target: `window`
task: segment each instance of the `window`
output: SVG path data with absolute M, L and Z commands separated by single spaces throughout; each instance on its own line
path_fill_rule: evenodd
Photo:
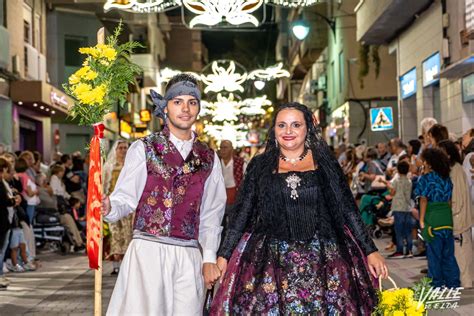
M 24 42 L 30 44 L 32 44 L 32 36 L 33 38 L 32 29 L 32 8 L 24 3 L 23 10 L 24 30 Z
M 343 93 L 342 92 L 344 81 L 344 64 L 345 64 L 343 52 L 341 51 L 339 54 L 339 93 Z
M 79 52 L 79 48 L 87 46 L 87 37 L 82 37 L 65 35 L 65 66 L 82 67 L 82 57 Z
M 0 0 L 0 26 L 2 26 L 6 27 L 6 0 Z

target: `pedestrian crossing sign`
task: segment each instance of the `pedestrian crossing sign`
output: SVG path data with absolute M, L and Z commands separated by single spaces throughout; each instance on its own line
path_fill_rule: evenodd
M 392 107 L 385 107 L 381 108 L 374 108 L 370 109 L 371 126 L 371 130 L 374 131 L 383 131 L 393 129 L 393 112 Z

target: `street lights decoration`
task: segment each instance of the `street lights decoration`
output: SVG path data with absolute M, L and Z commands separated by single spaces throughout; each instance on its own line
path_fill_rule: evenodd
M 308 23 L 306 21 L 302 20 L 297 20 L 299 21 L 294 22 L 291 28 L 293 35 L 300 41 L 305 39 L 309 33 L 310 29 L 310 27 Z
M 275 5 L 293 8 L 304 6 L 311 6 L 316 4 L 322 2 L 321 0 L 267 0 L 267 3 Z
M 235 72 L 236 68 L 236 65 L 234 61 L 218 61 L 214 61 L 211 66 L 213 73 L 208 75 L 200 75 L 201 79 L 207 86 L 204 91 L 206 93 L 211 92 L 219 92 L 225 90 L 229 92 L 239 91 L 244 93 L 244 89 L 242 85 L 247 79 L 247 73 L 240 74 Z M 228 62 L 229 66 L 226 68 L 219 66 L 219 63 L 223 63 Z
M 257 80 L 259 79 L 268 81 L 284 77 L 289 77 L 291 76 L 289 72 L 287 70 L 283 69 L 283 63 L 281 62 L 277 64 L 263 69 L 259 69 L 251 71 L 248 76 L 248 79 L 252 79 Z
M 223 21 L 235 26 L 247 23 L 254 25 L 256 27 L 260 25 L 259 20 L 251 14 L 258 9 L 264 4 L 264 0 L 203 0 L 199 1 L 193 0 L 183 0 L 182 2 L 185 8 L 197 15 L 189 22 L 189 26 L 192 28 L 197 25 L 215 26 Z
M 106 12 L 113 9 L 118 9 L 129 12 L 140 13 L 152 13 L 161 12 L 179 7 L 181 4 L 181 0 L 148 0 L 144 1 L 132 0 L 123 0 L 119 1 L 115 0 L 107 0 L 104 6 L 104 11 Z

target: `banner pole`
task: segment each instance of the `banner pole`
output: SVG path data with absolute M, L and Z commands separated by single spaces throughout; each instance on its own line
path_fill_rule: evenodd
M 101 213 L 99 213 L 100 219 L 100 231 L 98 261 L 98 267 L 95 271 L 95 276 L 94 299 L 94 316 L 102 316 L 102 290 L 103 256 L 103 217 Z M 97 44 L 105 44 L 105 28 L 103 27 L 98 30 L 97 35 Z M 101 186 L 100 190 L 101 194 L 104 194 L 103 190 L 103 185 L 102 180 L 100 184 Z M 101 155 L 100 160 L 100 170 L 102 170 L 102 165 L 103 158 Z

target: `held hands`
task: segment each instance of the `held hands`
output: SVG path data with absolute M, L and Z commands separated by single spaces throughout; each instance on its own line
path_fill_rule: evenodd
M 374 252 L 370 254 L 369 254 L 367 258 L 368 262 L 369 270 L 374 277 L 374 278 L 378 278 L 380 276 L 385 279 L 388 277 L 388 269 L 385 263 L 385 259 L 381 256 L 379 252 Z
M 227 269 L 227 265 L 228 263 L 227 259 L 226 259 L 222 257 L 218 257 L 217 262 L 217 266 L 221 272 L 221 277 L 220 282 L 222 282 L 222 280 L 225 274 Z
M 217 281 L 221 276 L 221 272 L 217 265 L 218 264 L 210 263 L 204 263 L 203 265 L 203 269 L 202 273 L 204 278 L 205 285 L 207 289 L 212 289 L 212 288 Z
M 102 207 L 101 212 L 103 216 L 107 216 L 110 213 L 111 209 L 111 205 L 110 200 L 108 196 L 104 195 L 102 198 Z

